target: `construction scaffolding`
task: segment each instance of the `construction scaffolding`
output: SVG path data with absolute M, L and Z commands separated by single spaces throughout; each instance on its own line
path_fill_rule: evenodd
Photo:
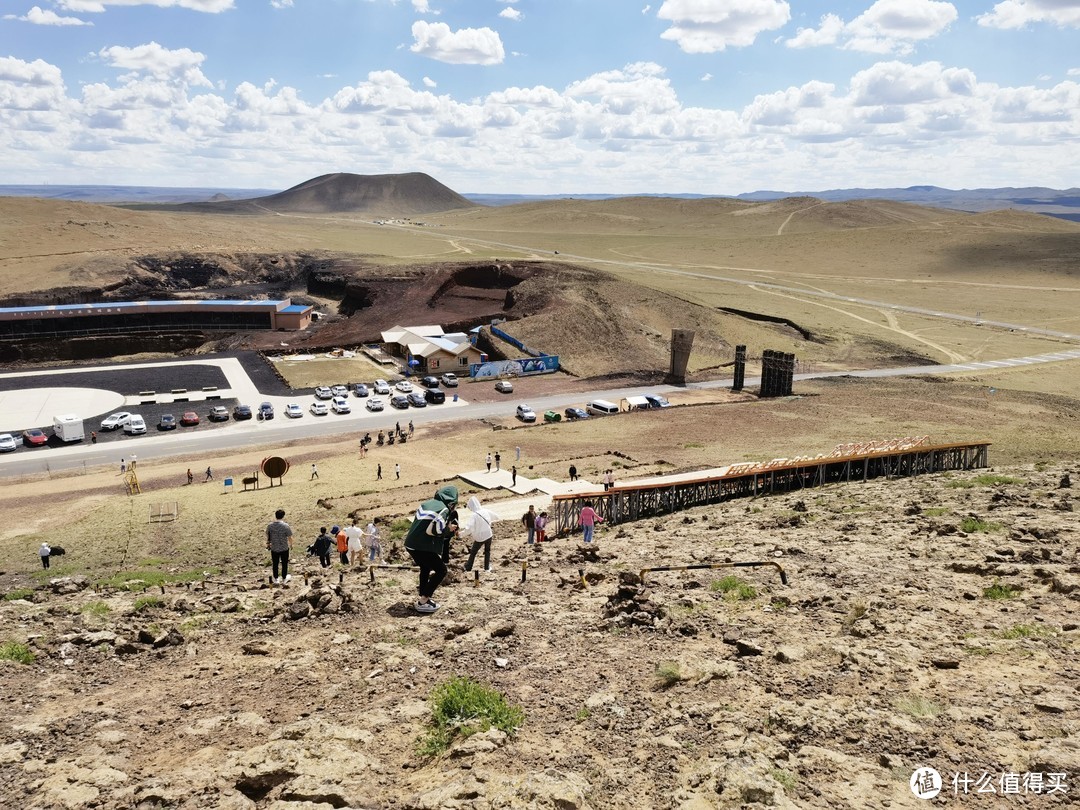
M 667 483 L 619 486 L 607 491 L 555 495 L 549 510 L 556 534 L 563 535 L 577 530 L 580 511 L 588 502 L 608 524 L 625 523 L 737 498 L 766 495 L 837 483 L 884 478 L 907 477 L 930 473 L 984 468 L 988 466 L 988 442 L 930 445 L 922 438 L 839 446 L 828 456 L 804 457 L 735 465 L 720 476 Z

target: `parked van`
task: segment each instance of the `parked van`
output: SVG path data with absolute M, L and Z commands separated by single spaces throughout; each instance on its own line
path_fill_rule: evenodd
M 609 401 L 597 399 L 589 402 L 586 406 L 586 412 L 593 416 L 611 415 L 619 413 L 619 409 L 617 405 Z

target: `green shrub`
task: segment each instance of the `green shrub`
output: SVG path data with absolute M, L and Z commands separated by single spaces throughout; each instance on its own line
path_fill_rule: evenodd
M 82 612 L 99 618 L 104 618 L 111 610 L 108 604 L 103 601 L 95 601 L 85 604 L 82 608 Z
M 391 541 L 403 541 L 405 536 L 412 524 L 412 519 L 408 517 L 401 517 L 393 520 L 390 525 L 389 532 L 389 537 Z
M 166 572 L 149 569 L 144 569 L 121 571 L 106 579 L 99 581 L 101 585 L 127 591 L 141 591 L 151 587 L 158 587 L 162 585 L 198 581 L 204 579 L 207 575 L 219 573 L 219 569 L 214 568 L 177 572 Z
M 151 609 L 161 607 L 164 601 L 158 596 L 143 595 L 136 599 L 134 605 L 134 611 L 139 612 L 146 609 Z
M 30 664 L 34 662 L 35 657 L 27 644 L 19 642 L 8 641 L 0 644 L 0 660 L 9 660 L 24 664 Z
M 9 592 L 4 595 L 4 600 L 11 601 L 31 598 L 35 590 L 31 588 L 19 588 L 21 589 L 16 589 Z
M 972 515 L 962 519 L 960 526 L 961 530 L 967 533 L 988 532 L 997 530 L 1001 528 L 1000 524 L 982 520 L 982 519 Z
M 943 711 L 943 707 L 936 703 L 926 698 L 916 695 L 910 695 L 899 699 L 896 703 L 896 707 L 898 710 L 916 717 L 935 717 Z
M 946 485 L 951 488 L 973 488 L 978 486 L 985 487 L 1012 484 L 1019 484 L 1023 483 L 1021 480 L 1013 477 L 989 473 L 984 473 L 969 479 L 959 479 L 948 481 Z
M 1001 638 L 1011 640 L 1029 638 L 1039 638 L 1055 634 L 1053 630 L 1044 626 L 1028 625 L 1021 624 L 1008 628 L 1000 633 Z
M 673 661 L 661 661 L 657 666 L 655 672 L 655 676 L 657 680 L 657 685 L 661 688 L 668 688 L 676 684 L 682 680 L 682 674 L 678 663 Z
M 725 597 L 734 601 L 748 600 L 757 597 L 757 590 L 752 586 L 733 575 L 728 575 L 721 579 L 713 581 L 710 585 L 710 591 L 723 593 Z
M 983 597 L 989 599 L 1008 599 L 1013 598 L 1021 592 L 1020 588 L 1004 583 L 995 580 L 993 584 L 983 589 Z
M 467 677 L 459 676 L 436 686 L 429 697 L 432 709 L 429 733 L 418 743 L 418 752 L 423 756 L 436 756 L 446 751 L 457 736 L 466 737 L 476 733 L 482 733 L 494 727 L 512 735 L 524 722 L 524 714 L 521 708 L 508 703 L 502 694 Z

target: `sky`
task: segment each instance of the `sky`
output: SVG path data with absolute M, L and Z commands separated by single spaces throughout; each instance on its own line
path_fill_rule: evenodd
M 955 188 L 1018 186 L 1080 187 L 1080 0 L 806 0 L 230 0 L 0 0 L 0 184 L 95 184 L 284 189 L 326 173 L 384 174 L 420 171 L 462 193 L 579 194 L 689 193 L 727 195 L 759 190 L 800 191 L 933 185 Z

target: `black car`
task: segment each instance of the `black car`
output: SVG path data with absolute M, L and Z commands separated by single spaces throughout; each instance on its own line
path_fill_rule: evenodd
M 420 383 L 423 387 L 430 389 L 440 389 L 440 381 L 435 376 L 425 376 L 421 378 Z
M 417 391 L 416 391 L 407 395 L 409 405 L 415 407 L 426 407 L 427 401 L 425 398 L 425 394 Z
M 236 405 L 233 411 L 233 418 L 236 420 L 248 420 L 252 419 L 253 415 L 251 407 L 247 405 Z
M 574 407 L 570 407 L 565 409 L 564 413 L 567 419 L 570 420 L 585 419 L 590 417 L 584 409 Z
M 158 425 L 157 427 L 159 431 L 171 430 L 177 428 L 177 421 L 175 416 L 171 414 L 165 414 L 160 417 Z
M 390 403 L 392 407 L 400 409 L 407 409 L 410 403 L 408 397 L 404 394 L 399 393 L 392 396 L 390 400 Z
M 445 393 L 440 390 L 427 389 L 423 392 L 424 398 L 428 404 L 441 404 L 445 402 Z
M 273 405 L 269 402 L 264 402 L 260 404 L 258 412 L 258 418 L 264 420 L 269 420 L 274 418 L 274 410 Z
M 356 397 L 365 398 L 369 396 L 369 389 L 367 385 L 363 383 L 355 383 L 352 387 L 353 392 Z

